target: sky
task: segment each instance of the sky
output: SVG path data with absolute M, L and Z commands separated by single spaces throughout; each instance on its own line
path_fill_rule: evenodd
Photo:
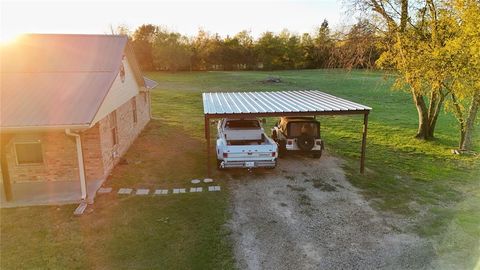
M 342 14 L 343 9 L 341 1 L 332 0 L 300 1 L 287 0 L 273 1 L 228 1 L 113 1 L 109 0 L 97 1 L 29 1 L 19 0 L 11 1 L 0 0 L 1 41 L 7 41 L 22 33 L 66 33 L 101 34 L 110 33 L 111 26 L 126 25 L 131 31 L 143 24 L 149 23 L 166 27 L 170 30 L 179 32 L 189 36 L 195 35 L 200 28 L 223 36 L 232 35 L 243 30 L 249 30 L 255 38 L 265 31 L 279 32 L 285 28 L 297 33 L 312 32 L 320 25 L 323 19 L 327 19 L 333 28 L 341 24 L 346 18 Z

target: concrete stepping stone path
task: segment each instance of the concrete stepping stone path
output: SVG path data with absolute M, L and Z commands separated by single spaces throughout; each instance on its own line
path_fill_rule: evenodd
M 221 189 L 221 187 L 219 186 L 209 186 L 208 189 L 210 191 L 220 191 Z
M 148 195 L 150 191 L 149 189 L 137 189 L 136 191 L 136 195 Z
M 155 190 L 154 194 L 157 195 L 164 195 L 168 194 L 168 189 L 158 189 L 156 190 Z
M 186 189 L 184 188 L 175 188 L 174 190 L 173 188 L 173 193 L 176 194 L 182 193 L 186 193 Z
M 123 195 L 128 195 L 132 193 L 133 189 L 129 188 L 120 188 L 118 192 L 118 194 Z
M 103 187 L 99 189 L 98 189 L 97 193 L 102 194 L 106 194 L 111 192 L 112 190 L 112 188 L 110 187 Z
M 204 183 L 212 183 L 213 181 L 213 179 L 209 178 L 205 178 L 204 181 Z
M 203 190 L 203 188 L 201 187 L 192 187 L 191 189 L 190 187 L 190 192 L 194 193 L 197 192 L 202 192 Z

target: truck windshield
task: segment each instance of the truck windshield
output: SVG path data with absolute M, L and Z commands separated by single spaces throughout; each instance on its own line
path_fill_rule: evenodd
M 225 128 L 234 129 L 256 129 L 260 128 L 260 126 L 259 121 L 255 120 L 228 120 L 225 125 L 227 127 Z
M 293 122 L 289 124 L 289 132 L 288 132 L 290 137 L 297 137 L 303 134 L 303 133 L 316 137 L 318 137 L 318 123 L 312 122 L 299 122 L 297 123 Z

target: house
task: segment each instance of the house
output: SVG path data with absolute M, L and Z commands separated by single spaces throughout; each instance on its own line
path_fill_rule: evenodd
M 150 95 L 149 90 L 155 86 L 155 82 L 143 77 L 126 36 L 110 35 L 29 34 L 1 50 L 0 129 L 1 138 L 2 206 L 16 201 L 20 205 L 87 201 L 92 203 L 96 192 L 131 144 L 150 120 Z

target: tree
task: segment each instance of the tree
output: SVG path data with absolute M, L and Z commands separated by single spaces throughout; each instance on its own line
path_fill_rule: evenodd
M 153 45 L 153 50 L 154 62 L 155 66 L 163 70 L 176 71 L 180 69 L 189 69 L 190 67 L 192 54 L 189 46 L 189 42 L 187 38 L 178 33 L 168 31 L 164 29 L 158 29 Z
M 472 150 L 473 144 L 473 137 L 476 119 L 480 104 L 480 2 L 473 0 L 457 0 L 450 2 L 452 12 L 444 12 L 443 19 L 448 27 L 453 29 L 454 35 L 447 41 L 444 49 L 439 55 L 444 58 L 445 67 L 451 77 L 446 83 L 452 97 L 450 102 L 456 117 L 460 125 L 460 132 L 459 149 L 466 151 Z
M 259 57 L 259 61 L 263 63 L 263 67 L 268 70 L 281 69 L 283 68 L 282 64 L 283 64 L 282 58 L 284 53 L 283 45 L 281 39 L 272 32 L 264 32 L 260 37 L 257 42 L 256 49 Z
M 153 49 L 153 43 L 157 34 L 159 30 L 158 26 L 150 24 L 144 24 L 136 29 L 133 35 L 132 46 L 136 56 L 136 58 L 142 70 L 153 70 L 155 69 L 154 65 L 152 49 Z
M 413 101 L 418 113 L 418 123 L 417 138 L 427 140 L 433 138 L 437 120 L 447 93 L 442 84 L 447 78 L 437 62 L 433 61 L 436 52 L 444 45 L 444 41 L 448 34 L 438 27 L 438 18 L 437 1 L 433 0 L 418 1 L 410 0 L 360 0 L 355 2 L 366 10 L 372 11 L 373 20 L 379 19 L 383 24 L 378 27 L 384 30 L 385 40 L 384 52 L 377 63 L 382 67 L 395 69 L 399 76 L 395 84 L 397 88 L 406 90 L 411 93 Z
M 332 50 L 334 46 L 334 42 L 331 37 L 328 21 L 325 19 L 318 30 L 317 34 L 314 39 L 315 47 L 314 54 L 315 68 L 325 68 L 329 67 Z
M 238 41 L 240 46 L 240 50 L 241 64 L 245 65 L 246 70 L 247 69 L 254 69 L 257 62 L 257 56 L 255 52 L 255 43 L 253 38 L 249 32 L 245 30 L 236 34 L 235 37 Z

